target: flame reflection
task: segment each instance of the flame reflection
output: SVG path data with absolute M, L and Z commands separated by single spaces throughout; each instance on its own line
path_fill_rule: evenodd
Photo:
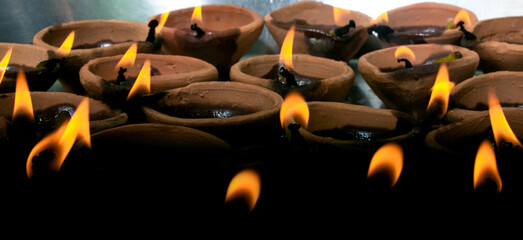
M 369 178 L 375 175 L 384 171 L 389 174 L 391 181 L 391 188 L 395 185 L 402 171 L 403 167 L 403 152 L 402 148 L 399 144 L 395 143 L 387 143 L 378 149 L 373 156 L 369 165 L 369 168 L 367 176 Z
M 249 212 L 252 211 L 256 204 L 260 194 L 261 188 L 261 182 L 260 177 L 257 171 L 250 169 L 246 169 L 236 174 L 231 181 L 229 185 L 226 193 L 226 197 L 225 201 L 226 203 L 234 199 L 241 198 L 246 200 L 249 207 Z
M 489 178 L 496 183 L 497 188 L 497 192 L 500 192 L 502 188 L 502 182 L 497 167 L 495 153 L 492 145 L 489 140 L 483 140 L 479 146 L 475 161 L 474 168 L 474 189 L 485 183 Z

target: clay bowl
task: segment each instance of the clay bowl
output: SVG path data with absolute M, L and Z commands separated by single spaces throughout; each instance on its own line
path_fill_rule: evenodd
M 263 140 L 267 137 L 280 136 L 273 133 L 282 130 L 279 121 L 279 111 L 283 100 L 281 96 L 274 92 L 258 86 L 235 82 L 211 81 L 190 84 L 184 87 L 170 90 L 152 97 L 152 101 L 146 100 L 143 109 L 147 122 L 152 122 L 179 125 L 190 127 L 211 133 L 231 143 L 243 143 Z
M 84 97 L 83 96 L 70 93 L 58 92 L 31 92 L 31 99 L 33 106 L 34 118 L 36 123 L 46 128 L 53 126 L 58 126 L 59 122 L 64 120 L 64 115 L 71 116 L 78 105 Z M 90 129 L 91 133 L 123 124 L 127 122 L 127 114 L 110 108 L 109 106 L 97 100 L 91 99 L 89 100 L 90 122 Z M 12 119 L 15 95 L 15 93 L 0 94 L 0 105 L 3 106 L 0 110 L 0 115 L 8 119 Z
M 523 106 L 523 72 L 501 71 L 479 75 L 468 79 L 455 86 L 450 95 L 450 102 L 451 108 L 447 113 L 446 117 L 450 122 L 460 121 L 478 114 L 482 114 L 482 112 L 487 111 L 489 106 L 488 99 L 490 89 L 492 89 L 499 100 L 502 107 L 509 108 L 517 108 Z
M 7 70 L 2 80 L 0 80 L 0 93 L 14 92 L 16 87 L 16 81 L 19 70 L 23 71 L 26 77 L 30 91 L 46 91 L 51 87 L 58 77 L 58 74 L 53 69 L 45 70 L 41 69 L 37 70 L 36 68 L 40 63 L 49 59 L 48 51 L 45 48 L 28 44 L 6 43 L 0 43 L 0 60 L 4 57 L 6 52 L 12 47 L 12 53 L 7 68 Z
M 481 111 L 481 112 L 457 122 L 452 123 L 439 128 L 428 133 L 425 140 L 426 145 L 439 151 L 455 155 L 476 156 L 477 151 L 481 141 L 485 139 L 492 139 L 490 116 L 488 111 Z M 523 139 L 523 109 L 519 108 L 507 108 L 503 107 L 504 114 L 510 127 L 518 139 Z
M 503 18 L 497 18 L 480 21 L 475 27 L 473 33 L 479 38 L 480 42 L 474 49 L 480 56 L 480 67 L 484 72 L 503 71 L 501 70 L 512 71 L 523 71 L 523 67 L 521 63 L 523 60 L 523 17 L 505 17 Z
M 153 51 L 153 44 L 145 41 L 147 37 L 149 29 L 147 25 L 142 23 L 130 21 L 118 20 L 84 20 L 60 24 L 47 27 L 39 31 L 33 38 L 33 45 L 41 46 L 48 50 L 52 53 L 51 58 L 63 58 L 56 52 L 71 31 L 75 30 L 75 40 L 71 51 L 66 59 L 60 82 L 65 90 L 70 92 L 83 94 L 84 90 L 79 81 L 79 69 L 90 60 L 96 58 L 124 54 L 133 43 L 138 43 L 137 51 L 141 53 L 148 53 Z
M 293 58 L 294 72 L 304 77 L 304 80 L 299 82 L 297 87 L 288 87 L 278 81 L 276 76 L 272 76 L 278 69 L 279 55 L 264 55 L 253 57 L 240 61 L 231 68 L 230 76 L 232 81 L 246 83 L 263 87 L 276 92 L 284 96 L 291 90 L 298 91 L 308 101 L 343 101 L 347 96 L 354 82 L 355 73 L 346 62 L 303 54 L 293 54 Z
M 396 31 L 395 34 L 386 39 L 378 35 L 383 47 L 397 46 L 399 45 L 425 43 L 450 44 L 459 45 L 463 34 L 458 28 L 446 30 L 445 28 L 449 20 L 453 20 L 459 11 L 464 8 L 447 4 L 428 2 L 422 3 L 417 3 L 401 7 L 387 11 L 388 19 L 387 25 Z M 465 8 L 470 18 L 470 26 L 465 26 L 466 30 L 471 31 L 478 21 L 476 15 Z
M 145 60 L 148 59 L 151 61 L 151 84 L 150 86 L 151 94 L 176 88 L 185 86 L 193 82 L 210 81 L 218 80 L 218 73 L 215 67 L 211 64 L 199 59 L 185 56 L 175 55 L 143 54 L 138 54 L 135 63 L 132 67 L 128 67 L 125 74 L 127 81 L 120 84 L 116 84 L 116 80 L 118 74 L 115 70 L 115 65 L 119 62 L 123 55 L 119 55 L 99 58 L 91 60 L 80 69 L 80 82 L 90 97 L 101 100 L 115 106 L 120 106 L 126 101 L 128 93 L 140 71 Z
M 335 102 L 327 102 L 313 101 L 307 103 L 310 113 L 309 119 L 307 127 L 300 127 L 298 130 L 300 135 L 304 138 L 307 143 L 320 148 L 353 150 L 365 152 L 375 152 L 376 148 L 388 142 L 400 142 L 415 136 L 413 132 L 415 128 L 414 121 L 409 115 L 393 110 L 372 108 L 366 106 Z M 298 123 L 303 126 L 302 120 L 290 115 L 285 121 L 285 125 L 288 136 L 293 137 L 288 127 L 290 123 Z
M 293 53 L 304 54 L 310 54 L 316 56 L 325 57 L 337 60 L 347 61 L 354 57 L 368 38 L 368 34 L 366 29 L 370 24 L 372 18 L 360 12 L 352 10 L 345 11 L 340 21 L 344 24 L 337 25 L 334 19 L 332 6 L 318 2 L 308 1 L 300 1 L 278 9 L 266 15 L 264 20 L 268 30 L 280 48 L 287 33 L 290 27 L 294 24 L 296 30 L 293 43 Z M 342 27 L 348 24 L 350 20 L 354 20 L 356 28 L 351 28 L 347 36 L 343 37 L 334 37 L 328 32 L 337 27 Z
M 406 46 L 415 53 L 416 60 L 412 63 L 413 67 L 408 69 L 404 68 L 403 62 L 398 63 L 394 55 L 397 47 L 392 47 L 367 53 L 360 57 L 358 64 L 358 68 L 364 79 L 375 93 L 384 103 L 389 108 L 405 112 L 414 116 L 417 120 L 421 120 L 424 116 L 428 103 L 433 85 L 440 67 L 441 63 L 433 64 L 427 64 L 452 52 L 459 51 L 463 57 L 446 63 L 449 73 L 449 80 L 457 84 L 464 80 L 474 76 L 479 62 L 479 57 L 475 52 L 465 48 L 453 45 L 427 44 L 415 44 Z
M 190 30 L 191 23 L 191 18 L 194 8 L 189 8 L 177 10 L 170 12 L 166 22 L 160 33 L 162 41 L 162 51 L 169 54 L 190 56 L 204 60 L 214 65 L 218 70 L 220 75 L 220 79 L 228 79 L 229 68 L 235 63 L 248 51 L 258 38 L 263 28 L 263 20 L 261 16 L 254 11 L 244 7 L 232 5 L 205 5 L 201 7 L 203 23 L 197 25 L 206 33 L 200 37 L 197 37 L 194 31 Z M 158 15 L 151 18 L 158 20 L 160 16 Z

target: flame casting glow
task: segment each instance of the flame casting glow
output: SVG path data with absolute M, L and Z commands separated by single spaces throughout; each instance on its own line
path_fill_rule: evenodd
M 198 5 L 195 7 L 194 8 L 191 18 L 191 23 L 196 23 L 201 25 L 203 22 L 202 17 L 201 6 L 201 2 L 199 1 Z
M 388 17 L 388 13 L 386 12 L 384 12 L 377 17 L 377 18 L 372 20 L 371 23 L 372 24 L 387 24 L 389 20 Z
M 474 190 L 480 185 L 484 183 L 487 179 L 491 179 L 496 183 L 497 187 L 497 192 L 500 192 L 502 188 L 502 182 L 498 170 L 494 150 L 492 145 L 489 140 L 483 140 L 479 146 L 475 161 L 474 168 Z
M 161 14 L 160 17 L 158 26 L 156 28 L 156 34 L 159 34 L 164 26 L 166 22 L 169 15 L 169 12 L 165 12 Z
M 17 76 L 15 93 L 15 97 L 13 113 L 13 120 L 21 116 L 27 117 L 31 119 L 34 119 L 32 103 L 30 93 L 24 72 L 23 71 L 19 71 Z
M 150 93 L 150 70 L 151 66 L 150 61 L 149 59 L 146 59 L 137 77 L 135 82 L 132 87 L 128 95 L 127 100 L 131 99 L 133 96 L 137 95 L 141 95 Z
M 344 16 L 346 16 L 350 14 L 350 11 L 345 9 L 336 7 L 332 7 L 333 9 L 333 13 L 334 21 L 337 26 L 343 26 L 347 24 L 349 22 L 344 22 Z
M 38 156 L 42 152 L 47 150 L 51 151 L 53 155 L 53 159 L 45 159 L 50 161 L 49 166 L 49 170 L 55 172 L 59 171 L 66 157 L 76 141 L 79 140 L 88 147 L 91 147 L 89 124 L 89 102 L 88 98 L 84 98 L 75 111 L 72 117 L 69 121 L 65 121 L 56 131 L 48 135 L 35 145 L 30 153 L 26 163 L 26 173 L 30 179 L 33 175 L 33 159 Z
M 499 145 L 501 141 L 511 142 L 511 143 L 523 148 L 523 146 L 518 139 L 510 127 L 503 112 L 503 110 L 495 93 L 491 90 L 489 93 L 489 112 L 490 120 L 495 140 L 497 145 Z
M 6 71 L 8 64 L 9 63 L 12 52 L 12 48 L 13 47 L 9 48 L 0 62 L 0 85 L 2 81 Z
M 401 58 L 407 58 L 409 61 L 414 62 L 416 59 L 414 52 L 409 48 L 405 46 L 401 46 L 397 48 L 395 52 L 395 57 L 396 59 Z
M 296 92 L 289 92 L 286 96 L 284 101 L 282 104 L 280 111 L 280 119 L 283 129 L 287 120 L 292 115 L 296 121 L 302 126 L 306 128 L 308 124 L 309 116 L 309 111 L 308 106 L 305 100 L 302 95 Z
M 293 68 L 292 52 L 293 48 L 293 42 L 295 31 L 295 26 L 293 25 L 289 30 L 282 44 L 282 47 L 280 53 L 279 60 L 280 64 L 283 63 L 284 67 L 288 70 L 292 70 Z
M 427 108 L 427 110 L 438 105 L 438 101 L 439 102 L 441 109 L 440 113 L 439 113 L 438 117 L 441 118 L 445 115 L 447 111 L 450 93 L 455 84 L 449 81 L 449 76 L 448 69 L 446 64 L 442 64 L 439 69 L 431 94 Z
M 254 170 L 250 169 L 246 169 L 236 174 L 231 181 L 227 189 L 225 203 L 231 200 L 239 197 L 243 197 L 248 202 L 249 208 L 249 212 L 252 211 L 256 204 L 260 194 L 261 188 L 261 183 L 259 174 Z
M 454 18 L 453 22 L 455 26 L 459 21 L 463 21 L 465 23 L 464 26 L 465 28 L 470 29 L 471 27 L 471 21 L 469 15 L 467 11 L 463 9 L 461 9 L 456 15 Z
M 127 68 L 134 65 L 137 53 L 137 43 L 133 43 L 122 57 L 115 67 L 115 70 L 118 71 L 120 67 Z
M 395 143 L 387 143 L 378 149 L 373 156 L 370 163 L 367 177 L 371 177 L 375 174 L 386 170 L 390 177 L 391 181 L 391 188 L 395 185 L 400 175 L 403 168 L 403 152 L 402 148 L 399 144 Z
M 60 56 L 64 57 L 68 56 L 72 48 L 74 41 L 75 35 L 75 31 L 71 31 L 71 32 L 68 36 L 64 41 L 57 51 L 57 54 Z

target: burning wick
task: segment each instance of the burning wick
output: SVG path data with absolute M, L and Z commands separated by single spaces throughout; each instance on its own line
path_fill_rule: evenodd
M 196 37 L 198 38 L 204 35 L 205 33 L 201 28 L 197 26 L 197 23 L 195 23 L 191 25 L 190 28 L 192 30 L 196 32 Z
M 280 67 L 278 74 L 279 81 L 287 86 L 298 86 L 294 75 L 288 70 L 284 67 L 282 67 L 284 66 Z
M 299 129 L 301 128 L 301 124 L 297 123 L 290 123 L 288 126 L 288 128 L 290 132 L 290 141 L 294 143 L 304 143 L 305 141 L 302 135 L 300 134 Z
M 397 59 L 398 64 L 400 62 L 404 62 L 405 64 L 405 68 L 412 68 L 413 66 L 409 60 L 404 58 L 399 58 L 401 59 Z
M 127 80 L 124 75 L 124 74 L 127 70 L 126 68 L 120 67 L 118 73 L 118 75 L 116 81 L 117 84 L 127 81 Z
M 151 20 L 148 24 L 149 30 L 148 35 L 146 39 L 147 42 L 149 42 L 153 43 L 155 40 L 156 31 L 155 30 L 159 23 L 157 20 Z
M 337 27 L 330 31 L 331 35 L 334 36 L 342 37 L 350 32 L 350 28 L 356 28 L 356 26 L 355 21 L 351 19 L 348 24 L 342 27 Z
M 455 25 L 459 27 L 459 30 L 463 32 L 464 34 L 465 39 L 473 41 L 476 41 L 477 39 L 477 37 L 472 33 L 466 30 L 464 26 L 464 21 L 460 21 Z

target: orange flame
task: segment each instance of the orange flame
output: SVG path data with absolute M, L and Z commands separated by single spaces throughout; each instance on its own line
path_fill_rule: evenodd
M 489 93 L 489 114 L 492 128 L 495 140 L 497 145 L 499 145 L 501 141 L 511 142 L 513 144 L 523 148 L 523 146 L 518 139 L 510 127 L 503 112 L 502 108 L 497 97 L 492 89 Z
M 475 189 L 489 178 L 495 182 L 497 186 L 497 191 L 500 192 L 502 188 L 502 183 L 501 178 L 499 174 L 497 166 L 496 159 L 493 147 L 489 140 L 483 140 L 479 146 L 475 161 L 474 168 L 474 189 Z
M 71 31 L 71 32 L 68 36 L 64 41 L 57 51 L 57 53 L 58 55 L 63 57 L 68 56 L 72 48 L 74 42 L 75 36 L 75 31 Z
M 19 71 L 17 76 L 15 93 L 15 97 L 13 113 L 13 120 L 21 116 L 28 117 L 32 120 L 34 119 L 32 103 L 30 93 L 26 79 L 26 77 L 23 71 Z
M 202 18 L 201 5 L 201 1 L 194 9 L 191 18 L 191 23 L 193 23 L 202 24 L 203 22 Z
M 127 100 L 131 99 L 133 96 L 137 95 L 141 95 L 150 93 L 150 70 L 151 66 L 150 61 L 149 59 L 146 59 L 137 77 L 135 82 L 132 87 L 128 95 Z
M 46 150 L 51 150 L 54 156 L 50 161 L 49 166 L 50 170 L 55 172 L 59 171 L 66 157 L 76 141 L 79 140 L 88 147 L 91 147 L 89 124 L 89 98 L 84 98 L 75 111 L 72 117 L 69 121 L 65 121 L 56 131 L 48 135 L 35 145 L 30 153 L 26 163 L 26 173 L 30 179 L 33 175 L 33 171 L 32 167 L 34 158 L 42 152 Z
M 453 22 L 455 26 L 459 21 L 463 21 L 465 23 L 464 27 L 468 29 L 472 28 L 471 27 L 471 21 L 469 15 L 467 11 L 463 9 L 461 9 L 456 15 L 454 18 Z
M 9 48 L 0 62 L 0 85 L 2 81 L 4 76 L 10 59 L 12 52 L 12 48 L 13 47 Z
M 386 12 L 384 12 L 377 17 L 377 18 L 372 20 L 371 23 L 372 24 L 387 24 L 389 21 L 388 17 L 388 13 Z
M 293 41 L 295 33 L 295 26 L 293 25 L 289 30 L 282 44 L 281 52 L 280 53 L 279 60 L 280 64 L 283 63 L 284 67 L 288 69 L 288 70 L 292 70 L 293 68 L 292 52 L 293 48 Z
M 170 13 L 169 12 L 165 12 L 161 14 L 160 17 L 158 24 L 158 26 L 156 28 L 156 34 L 159 34 L 163 28 L 165 24 Z
M 286 96 L 284 101 L 282 104 L 280 111 L 280 119 L 282 126 L 282 128 L 285 127 L 285 123 L 290 116 L 294 117 L 300 125 L 306 128 L 308 124 L 309 116 L 309 111 L 308 106 L 305 100 L 302 95 L 296 92 L 290 92 Z
M 397 48 L 395 52 L 395 58 L 397 59 L 401 57 L 402 58 L 409 58 L 407 59 L 411 62 L 414 62 L 416 59 L 414 52 L 409 48 L 405 46 L 401 46 Z
M 370 163 L 368 173 L 368 179 L 374 175 L 385 170 L 390 174 L 391 184 L 391 188 L 395 185 L 402 171 L 403 167 L 403 152 L 402 148 L 399 144 L 395 143 L 387 143 L 378 149 L 373 156 Z
M 447 111 L 450 93 L 455 84 L 449 81 L 449 76 L 448 69 L 446 64 L 442 64 L 439 69 L 431 94 L 427 108 L 427 110 L 438 105 L 438 101 L 442 109 L 438 116 L 440 119 L 445 115 Z
M 137 53 L 137 43 L 133 43 L 122 57 L 115 67 L 115 70 L 118 71 L 120 67 L 126 68 L 134 65 Z
M 250 169 L 246 169 L 236 174 L 231 181 L 227 189 L 225 203 L 231 200 L 239 197 L 243 197 L 248 202 L 249 208 L 249 212 L 252 211 L 256 204 L 260 194 L 261 188 L 261 183 L 259 174 L 254 170 Z
M 347 23 L 344 22 L 344 16 L 346 16 L 350 14 L 350 11 L 345 9 L 336 7 L 332 7 L 333 9 L 333 13 L 334 21 L 337 26 L 343 26 L 347 24 Z

